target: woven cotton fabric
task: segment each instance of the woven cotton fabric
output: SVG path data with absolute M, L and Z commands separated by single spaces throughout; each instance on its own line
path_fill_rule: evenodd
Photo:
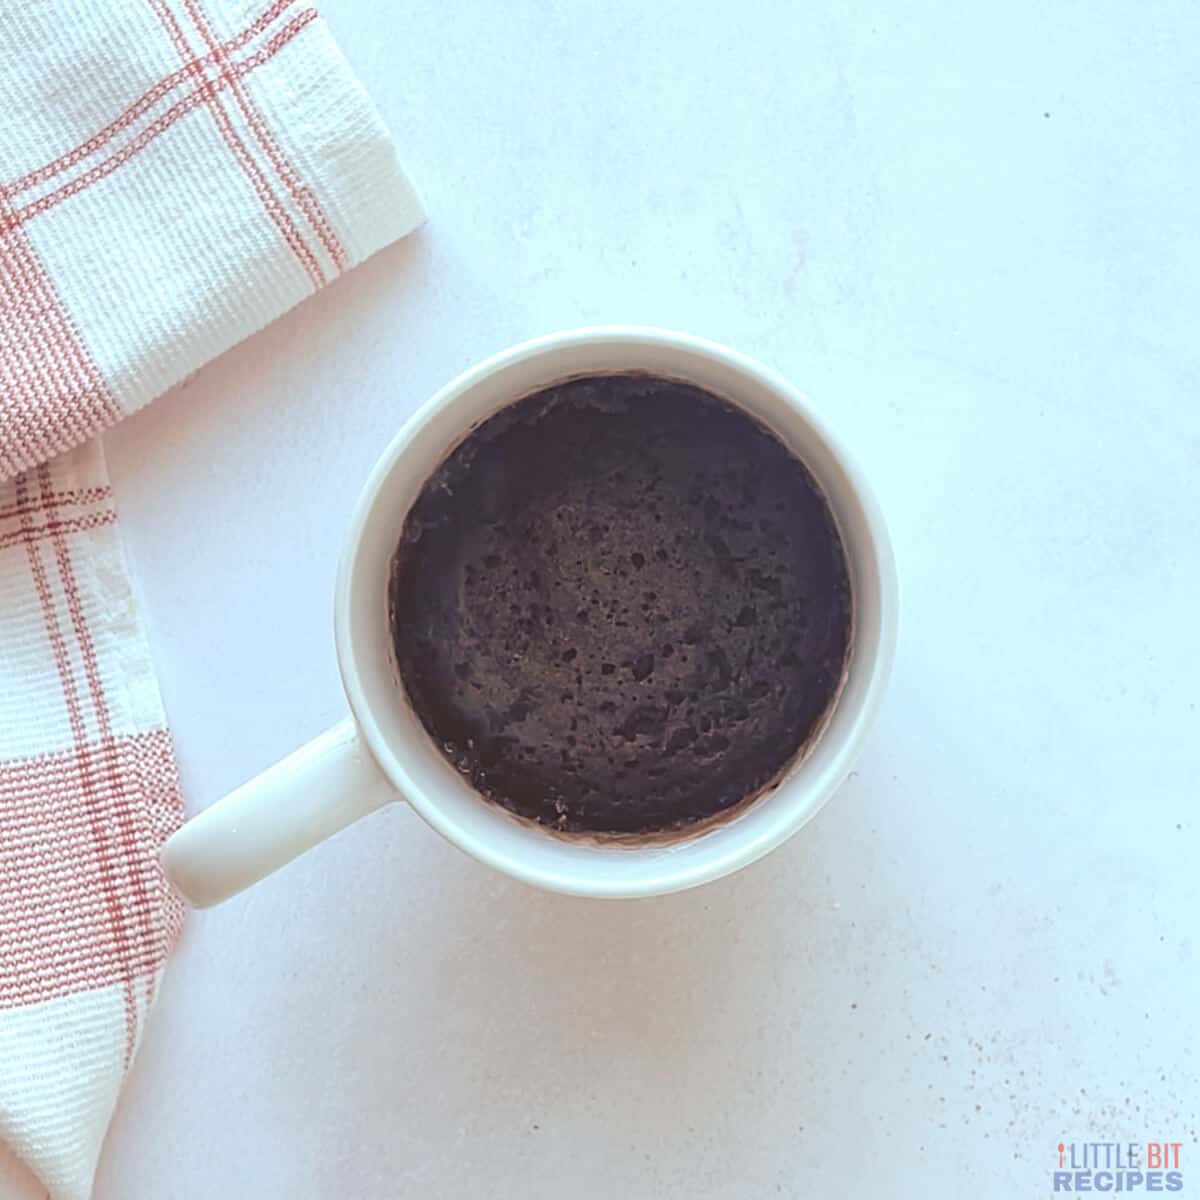
M 252 4 L 206 0 L 19 1 L 0 7 L 0 1138 L 26 1165 L 19 1173 L 0 1169 L 0 1196 L 87 1197 L 107 1126 L 183 916 L 157 865 L 158 848 L 183 815 L 171 743 L 123 554 L 102 449 L 96 435 L 420 222 L 421 212 L 384 127 L 314 9 L 299 1 Z

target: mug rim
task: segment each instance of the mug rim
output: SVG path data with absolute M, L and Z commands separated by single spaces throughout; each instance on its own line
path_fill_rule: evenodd
M 897 583 L 891 545 L 884 520 L 869 486 L 840 442 L 814 413 L 803 394 L 781 375 L 746 355 L 704 338 L 650 326 L 603 325 L 573 328 L 531 338 L 486 357 L 444 384 L 406 419 L 371 468 L 358 495 L 339 558 L 334 595 L 335 648 L 344 691 L 360 735 L 384 776 L 425 822 L 449 842 L 488 866 L 527 883 L 567 894 L 629 898 L 669 893 L 705 883 L 748 865 L 788 839 L 819 811 L 843 782 L 879 706 L 894 656 L 897 619 Z M 371 516 L 393 472 L 417 434 L 433 416 L 501 370 L 547 353 L 598 344 L 666 347 L 720 363 L 757 386 L 781 396 L 835 460 L 861 509 L 863 533 L 873 554 L 878 574 L 879 612 L 875 655 L 869 665 L 869 679 L 836 750 L 843 770 L 822 788 L 796 788 L 796 795 L 768 837 L 746 838 L 682 871 L 665 859 L 662 878 L 607 887 L 546 872 L 479 839 L 464 841 L 457 826 L 445 818 L 437 802 L 412 780 L 401 753 L 394 751 L 376 716 L 355 658 L 351 599 L 359 546 Z M 785 805 L 793 780 L 785 778 L 774 802 Z M 625 847 L 622 853 L 639 854 L 637 847 Z

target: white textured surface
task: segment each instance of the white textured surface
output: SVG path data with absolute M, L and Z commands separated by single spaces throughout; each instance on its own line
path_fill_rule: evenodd
M 1197 922 L 1200 435 L 1195 51 L 1200 11 L 1185 0 L 1148 4 L 803 5 L 621 0 L 597 6 L 415 0 L 392 9 L 326 0 L 331 29 L 387 118 L 433 218 L 429 229 L 378 256 L 110 436 L 111 467 L 193 809 L 204 805 L 342 713 L 330 634 L 330 587 L 341 532 L 363 473 L 406 414 L 436 386 L 484 353 L 543 330 L 599 320 L 649 321 L 709 335 L 763 357 L 806 388 L 875 481 L 897 545 L 904 608 L 894 684 L 858 775 L 805 834 L 739 878 L 661 901 L 604 906 L 541 895 L 494 876 L 448 848 L 402 808 L 378 815 L 238 900 L 189 923 L 101 1160 L 97 1196 L 455 1197 L 1047 1195 L 1058 1140 L 1182 1140 L 1189 1188 L 1200 1151 Z

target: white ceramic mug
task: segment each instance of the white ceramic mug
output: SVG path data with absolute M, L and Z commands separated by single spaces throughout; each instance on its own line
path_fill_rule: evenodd
M 338 569 L 335 600 L 335 643 L 351 716 L 197 816 L 168 840 L 162 858 L 169 879 L 193 906 L 210 906 L 238 892 L 342 828 L 390 801 L 404 799 L 438 832 L 475 858 L 518 879 L 552 890 L 593 897 L 640 897 L 677 891 L 712 880 L 743 867 L 777 846 L 812 818 L 847 776 L 883 693 L 894 649 L 897 601 L 894 564 L 884 523 L 868 488 L 845 454 L 794 388 L 772 371 L 727 348 L 680 334 L 639 327 L 580 329 L 539 338 L 493 356 L 444 387 L 408 421 L 374 467 L 358 500 Z M 405 516 L 428 477 L 469 430 L 514 400 L 574 375 L 639 369 L 681 379 L 721 395 L 765 424 L 804 461 L 825 492 L 848 554 L 854 609 L 853 637 L 847 680 L 822 734 L 776 787 L 704 833 L 631 845 L 553 834 L 482 798 L 440 753 L 411 709 L 394 672 L 387 608 L 389 564 Z

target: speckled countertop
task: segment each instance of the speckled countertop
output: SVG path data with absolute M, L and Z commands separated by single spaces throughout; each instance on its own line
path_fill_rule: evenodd
M 111 466 L 193 809 L 201 807 L 343 712 L 330 635 L 331 581 L 342 529 L 363 474 L 407 412 L 459 369 L 514 340 L 571 324 L 615 320 L 679 326 L 755 353 L 800 383 L 872 477 L 896 540 L 904 609 L 894 682 L 856 777 L 801 837 L 739 877 L 661 901 L 603 905 L 538 894 L 468 861 L 396 805 L 188 928 L 118 1112 L 100 1169 L 96 1198 L 324 1197 L 888 1197 L 1049 1195 L 1059 1141 L 1181 1141 L 1186 1187 L 1200 1187 L 1198 876 L 1200 501 L 1200 246 L 1194 231 L 1197 7 L 1181 0 L 1139 8 L 994 2 L 962 6 L 614 1 L 606 5 L 416 1 L 392 7 L 325 0 L 329 24 L 393 127 L 433 221 L 113 433 Z

